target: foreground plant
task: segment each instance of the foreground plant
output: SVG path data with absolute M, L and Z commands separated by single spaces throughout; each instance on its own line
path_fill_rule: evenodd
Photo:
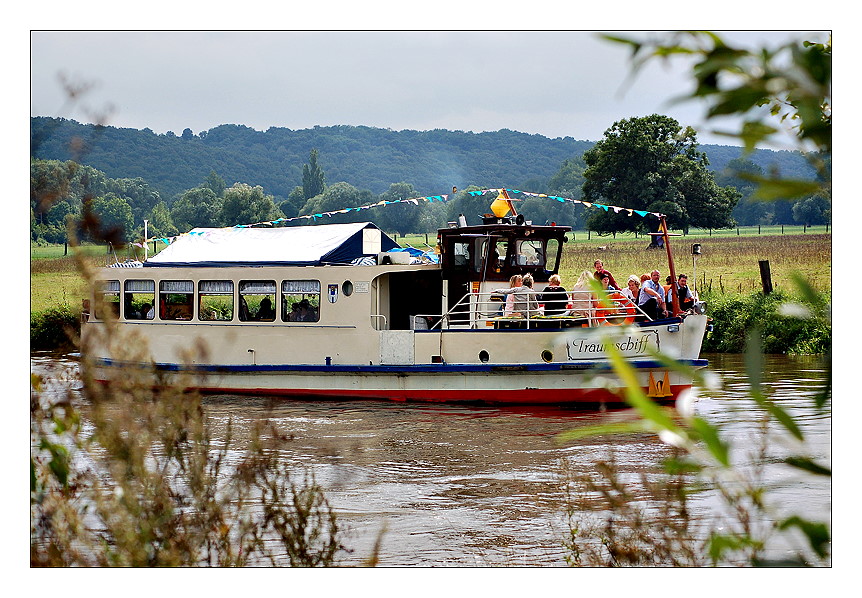
M 208 421 L 199 396 L 163 384 L 154 370 L 126 370 L 106 385 L 95 383 L 89 375 L 91 366 L 84 359 L 80 400 L 68 384 L 58 393 L 48 392 L 43 377 L 31 377 L 31 514 L 30 549 L 32 566 L 235 566 L 269 564 L 299 566 L 333 566 L 344 549 L 336 516 L 313 477 L 285 462 L 280 450 L 289 439 L 270 423 L 260 421 L 242 443 L 236 437 L 230 422 L 220 427 Z M 117 341 L 117 346 L 142 347 L 129 338 Z
M 802 511 L 783 515 L 771 497 L 765 474 L 766 466 L 776 464 L 810 475 L 831 477 L 831 468 L 810 457 L 798 418 L 768 396 L 761 382 L 763 369 L 759 330 L 751 332 L 745 361 L 749 382 L 750 409 L 759 420 L 759 433 L 735 444 L 716 426 L 694 412 L 694 392 L 679 399 L 676 409 L 661 407 L 644 394 L 636 378 L 634 369 L 612 346 L 609 351 L 616 372 L 623 382 L 626 401 L 634 408 L 630 417 L 615 423 L 578 429 L 560 436 L 566 442 L 597 435 L 654 434 L 667 446 L 668 456 L 660 472 L 634 480 L 618 471 L 613 455 L 597 464 L 593 473 L 565 476 L 570 499 L 568 511 L 570 532 L 566 542 L 569 564 L 595 566 L 687 566 L 741 564 L 757 566 L 782 565 L 828 565 L 830 557 L 831 535 L 828 522 L 814 520 Z M 696 521 L 690 501 L 709 495 L 719 506 L 710 516 Z M 830 379 L 812 399 L 811 410 L 827 414 L 831 396 Z M 771 548 L 778 539 L 789 546 L 797 546 L 788 557 L 774 558 Z M 688 371 L 702 387 L 716 387 L 715 375 Z M 826 318 L 828 304 L 816 313 L 795 310 L 799 317 Z M 668 368 L 689 369 L 656 353 Z M 794 306 L 786 306 L 786 313 L 794 313 Z

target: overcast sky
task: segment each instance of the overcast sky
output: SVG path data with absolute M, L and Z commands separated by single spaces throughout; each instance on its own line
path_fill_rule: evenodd
M 438 128 L 479 132 L 505 128 L 547 136 L 597 140 L 616 120 L 659 112 L 672 116 L 685 125 L 697 126 L 701 143 L 728 143 L 727 138 L 713 137 L 702 126 L 703 105 L 691 103 L 672 105 L 669 100 L 690 90 L 692 84 L 681 65 L 673 71 L 655 64 L 628 84 L 628 50 L 599 39 L 597 32 L 466 32 L 363 32 L 251 32 L 37 31 L 31 32 L 31 116 L 62 116 L 88 123 L 107 113 L 105 124 L 179 134 L 187 127 L 195 133 L 223 124 L 242 124 L 261 131 L 273 126 L 300 129 L 339 124 L 421 130 Z M 770 47 L 792 39 L 813 39 L 810 32 L 727 32 L 728 39 Z M 91 87 L 78 101 L 69 104 L 59 77 Z M 643 38 L 649 33 L 632 31 L 628 35 Z

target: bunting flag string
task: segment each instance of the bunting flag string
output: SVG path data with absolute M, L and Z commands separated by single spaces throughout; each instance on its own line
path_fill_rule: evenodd
M 240 224 L 225 228 L 250 228 L 260 226 L 276 226 L 284 223 L 302 220 L 309 220 L 314 222 L 324 217 L 330 218 L 335 215 L 364 210 L 387 205 L 408 203 L 418 206 L 420 202 L 448 202 L 449 194 L 393 200 L 382 200 L 361 206 L 344 208 L 331 211 L 265 221 L 247 224 Z M 480 190 L 468 191 L 469 196 L 478 197 L 490 193 L 500 193 L 504 191 L 510 194 L 516 194 L 524 197 L 510 197 L 510 201 L 523 201 L 525 197 L 536 198 L 545 198 L 557 201 L 561 203 L 568 203 L 602 209 L 607 212 L 612 209 L 616 213 L 624 212 L 631 216 L 635 214 L 642 217 L 653 216 L 660 218 L 665 215 L 659 213 L 632 209 L 544 194 L 505 188 L 490 188 Z M 206 231 L 192 231 L 169 237 L 153 237 L 143 242 L 161 242 L 168 245 L 180 237 L 186 235 L 206 235 Z

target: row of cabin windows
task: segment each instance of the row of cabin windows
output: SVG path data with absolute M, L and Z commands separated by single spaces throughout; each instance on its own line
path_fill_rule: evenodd
M 198 281 L 196 291 L 194 280 L 164 280 L 158 282 L 158 293 L 154 280 L 125 280 L 121 290 L 120 280 L 102 282 L 101 293 L 104 307 L 113 311 L 115 317 L 130 320 L 146 320 L 193 321 L 196 312 L 198 321 L 230 321 L 236 318 L 242 321 L 274 322 L 277 318 L 284 322 L 319 322 L 320 298 L 320 282 L 315 280 L 281 280 L 280 305 L 276 300 L 278 287 L 275 280 L 251 280 L 239 281 L 238 285 L 229 280 L 208 280 Z M 100 313 L 101 307 L 97 304 L 95 316 L 104 320 L 104 314 Z M 234 293 L 235 285 L 238 292 Z

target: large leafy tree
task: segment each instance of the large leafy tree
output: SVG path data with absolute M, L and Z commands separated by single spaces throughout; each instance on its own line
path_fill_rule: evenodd
M 346 182 L 338 182 L 328 187 L 322 193 L 308 200 L 299 213 L 303 215 L 312 215 L 370 204 L 374 202 L 374 196 L 369 190 L 360 190 Z M 376 219 L 377 214 L 373 210 L 352 211 L 325 217 L 327 223 L 359 222 Z
M 171 209 L 171 218 L 175 226 L 182 232 L 197 227 L 212 227 L 218 225 L 221 212 L 222 198 L 216 195 L 211 188 L 203 186 L 191 189 L 182 194 L 174 203 Z
M 281 212 L 276 206 L 272 195 L 266 195 L 262 187 L 258 186 L 253 187 L 244 183 L 237 183 L 225 190 L 222 202 L 220 220 L 224 226 L 251 224 L 275 219 L 283 216 Z
M 420 221 L 422 213 L 427 206 L 427 202 L 417 202 L 417 205 L 407 202 L 396 204 L 390 204 L 380 209 L 379 213 L 375 215 L 375 222 L 387 231 L 394 231 L 402 235 L 420 231 Z M 378 197 L 380 201 L 395 201 L 420 197 L 418 191 L 409 183 L 402 182 L 391 184 L 389 189 Z
M 704 153 L 697 151 L 696 132 L 690 127 L 683 127 L 672 117 L 654 114 L 649 116 L 620 120 L 606 131 L 602 140 L 583 155 L 586 167 L 584 171 L 583 199 L 587 201 L 667 214 L 669 227 L 686 230 L 691 227 L 714 228 L 728 228 L 734 225 L 731 213 L 739 198 L 739 193 L 731 187 L 720 188 L 707 168 L 708 161 Z M 601 234 L 629 231 L 657 231 L 657 220 L 629 216 L 627 212 L 595 210 L 587 218 L 587 227 Z

